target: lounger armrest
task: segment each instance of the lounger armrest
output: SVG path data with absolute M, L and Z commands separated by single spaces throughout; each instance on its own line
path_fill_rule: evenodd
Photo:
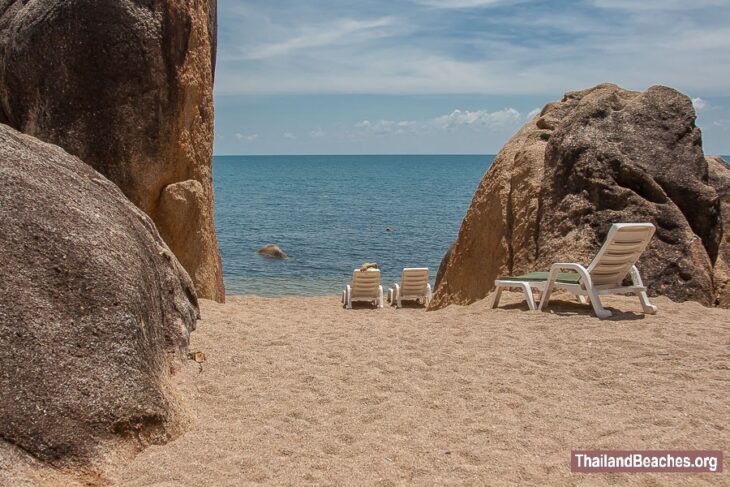
M 551 266 L 543 295 L 540 300 L 538 310 L 541 311 L 544 309 L 548 302 L 553 289 L 556 285 L 560 288 L 560 284 L 557 281 L 558 273 L 562 270 L 571 270 L 577 272 L 580 277 L 580 282 L 585 289 L 592 290 L 592 281 L 590 275 L 585 267 L 576 263 L 556 263 Z
M 581 278 L 581 281 L 586 288 L 592 287 L 592 281 L 588 270 L 580 264 L 576 263 L 556 263 L 551 266 L 548 278 L 548 283 L 555 281 L 559 272 L 563 270 L 572 270 L 577 272 Z

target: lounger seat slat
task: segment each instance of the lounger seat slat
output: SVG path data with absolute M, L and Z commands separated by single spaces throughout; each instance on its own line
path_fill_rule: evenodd
M 628 263 L 624 261 L 616 263 L 610 262 L 603 262 L 598 266 L 594 268 L 594 272 L 595 270 L 604 269 L 614 269 L 612 270 L 623 268 L 627 268 L 631 266 L 626 264 Z
M 624 276 L 630 271 L 631 265 L 623 264 L 619 266 L 602 266 L 598 268 L 592 270 L 591 275 L 620 274 Z
M 425 290 L 425 286 L 414 286 L 412 287 L 401 287 L 401 294 L 406 295 L 422 294 Z

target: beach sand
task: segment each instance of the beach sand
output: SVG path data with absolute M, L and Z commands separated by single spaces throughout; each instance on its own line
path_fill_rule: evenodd
M 654 298 L 660 312 L 655 316 L 643 316 L 636 298 L 606 297 L 607 306 L 616 318 L 599 322 L 586 306 L 558 300 L 548 313 L 528 312 L 519 294 L 504 293 L 502 310 L 489 310 L 486 300 L 467 307 L 452 306 L 432 313 L 421 308 L 344 310 L 336 297 L 292 298 L 229 297 L 225 305 L 202 300 L 202 320 L 192 335 L 191 350 L 205 352 L 206 363 L 186 362 L 174 376 L 190 410 L 192 425 L 184 435 L 165 445 L 150 447 L 112 473 L 110 479 L 123 486 L 236 486 L 256 483 L 282 485 L 582 485 L 589 486 L 728 485 L 728 474 L 571 474 L 569 464 L 571 449 L 718 449 L 730 452 L 727 420 L 730 415 L 730 311 Z M 70 485 L 66 476 L 40 464 L 24 464 L 19 454 L 0 450 L 0 479 L 15 485 Z
M 727 474 L 570 474 L 570 449 L 720 449 L 730 453 L 727 419 L 730 415 L 730 311 L 655 299 L 660 311 L 657 316 L 643 316 L 636 298 L 608 297 L 605 304 L 616 314 L 613 320 L 598 321 L 585 306 L 558 300 L 549 313 L 527 312 L 519 294 L 505 293 L 505 309 L 489 310 L 486 300 L 467 307 L 453 306 L 433 313 L 418 309 L 343 309 L 336 297 L 300 298 L 229 297 L 225 305 L 202 301 L 203 318 L 192 338 L 191 350 L 204 352 L 208 361 L 199 365 L 191 360 L 175 377 L 187 398 L 195 420 L 191 430 L 168 445 L 149 447 L 115 475 L 121 486 L 240 485 L 244 483 L 346 485 L 462 484 L 481 485 L 717 485 L 728 480 Z

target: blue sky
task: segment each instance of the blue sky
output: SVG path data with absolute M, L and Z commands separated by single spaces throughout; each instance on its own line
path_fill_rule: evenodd
M 560 1 L 494 0 L 223 0 L 219 2 L 219 46 L 216 79 L 216 154 L 494 153 L 538 109 L 567 91 L 586 88 L 602 82 L 613 82 L 630 89 L 642 90 L 657 83 L 673 87 L 693 98 L 704 137 L 705 153 L 730 153 L 730 3 L 726 0 L 602 0 Z

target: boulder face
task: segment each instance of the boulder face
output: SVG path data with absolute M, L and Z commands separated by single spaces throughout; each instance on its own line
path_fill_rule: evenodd
M 652 295 L 662 294 L 678 301 L 695 300 L 709 306 L 726 302 L 718 294 L 714 275 L 722 264 L 721 254 L 728 250 L 727 239 L 723 242 L 723 217 L 727 232 L 727 180 L 721 178 L 726 167 L 715 163 L 717 175 L 712 177 L 702 150 L 700 130 L 695 126 L 695 115 L 690 99 L 671 88 L 655 86 L 644 92 L 628 91 L 609 83 L 586 90 L 567 93 L 560 102 L 548 104 L 503 147 L 478 187 L 453 247 L 442 263 L 432 308 L 439 308 L 451 304 L 467 304 L 485 297 L 493 288 L 493 282 L 499 275 L 514 275 L 536 270 L 547 270 L 553 262 L 578 262 L 587 265 L 601 246 L 612 222 L 653 222 L 657 228 L 655 237 L 637 265 Z
M 708 165 L 709 184 L 715 188 L 721 200 L 722 234 L 717 253 L 717 258 L 713 267 L 713 278 L 715 290 L 716 305 L 726 308 L 730 308 L 730 166 L 719 156 L 706 157 Z
M 60 146 L 83 160 L 119 186 L 127 197 L 153 219 L 159 232 L 191 276 L 199 296 L 223 301 L 224 295 L 221 265 L 214 224 L 212 178 L 213 109 L 212 86 L 216 28 L 215 1 L 169 0 L 151 2 L 147 0 L 61 0 L 35 1 L 7 0 L 0 14 L 0 121 L 20 131 Z
M 88 165 L 58 147 L 0 125 L 0 306 L 0 438 L 43 460 L 65 466 L 93 464 L 101 452 L 134 450 L 146 444 L 164 442 L 179 432 L 186 417 L 169 382 L 170 371 L 184 355 L 199 312 L 192 281 L 160 237 L 152 221 L 123 195 L 119 188 Z

